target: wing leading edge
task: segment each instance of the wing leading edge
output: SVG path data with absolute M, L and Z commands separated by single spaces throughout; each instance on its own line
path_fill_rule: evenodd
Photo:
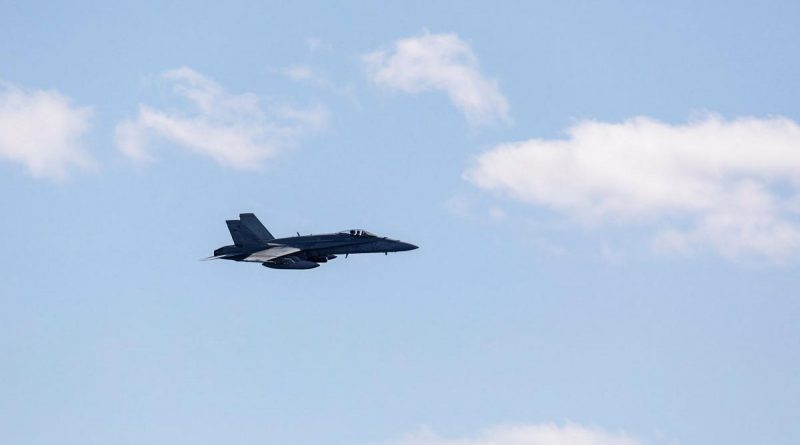
M 258 262 L 262 263 L 295 253 L 300 252 L 301 249 L 289 246 L 278 245 L 262 250 L 253 253 L 243 259 L 243 261 L 250 262 Z

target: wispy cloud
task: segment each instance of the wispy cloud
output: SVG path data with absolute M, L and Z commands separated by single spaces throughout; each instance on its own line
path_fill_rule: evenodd
M 285 76 L 292 80 L 299 81 L 308 81 L 319 82 L 322 80 L 310 67 L 303 65 L 295 65 L 293 66 L 285 67 L 282 71 Z
M 95 159 L 82 147 L 81 137 L 89 130 L 92 113 L 91 108 L 74 106 L 69 98 L 54 90 L 29 90 L 7 83 L 0 82 L 0 158 L 25 165 L 32 176 L 37 178 L 60 179 L 67 178 L 70 168 L 89 169 L 96 165 Z
M 481 74 L 478 59 L 467 42 L 455 34 L 432 34 L 425 32 L 419 36 L 402 39 L 395 42 L 390 49 L 369 53 L 363 56 L 370 80 L 380 87 L 407 93 L 415 93 L 438 90 L 446 92 L 454 106 L 461 110 L 471 123 L 486 123 L 498 120 L 508 120 L 509 107 L 506 99 L 500 91 L 496 81 L 485 77 Z
M 399 440 L 387 443 L 393 445 L 644 445 L 642 442 L 623 433 L 615 433 L 596 428 L 589 428 L 574 424 L 559 425 L 552 423 L 544 423 L 529 425 L 509 425 L 496 427 L 485 430 L 473 437 L 445 438 L 427 430 L 408 435 Z
M 307 49 L 311 52 L 325 51 L 329 51 L 333 49 L 332 45 L 328 42 L 322 40 L 322 39 L 315 37 L 306 37 L 305 41 Z
M 347 98 L 357 104 L 358 102 L 352 85 L 338 85 L 322 73 L 306 65 L 294 65 L 283 68 L 281 71 L 284 76 L 296 82 L 301 82 L 333 93 L 339 96 Z
M 324 107 L 297 108 L 284 105 L 267 108 L 263 107 L 258 97 L 252 93 L 236 94 L 229 93 L 213 80 L 188 67 L 183 67 L 163 73 L 162 78 L 171 85 L 173 93 L 187 100 L 191 107 L 183 110 L 161 110 L 140 104 L 138 117 L 118 123 L 116 130 L 117 147 L 126 155 L 139 160 L 153 160 L 148 140 L 153 137 L 160 137 L 196 153 L 210 157 L 222 166 L 240 169 L 259 169 L 265 161 L 272 158 L 296 142 L 304 134 L 323 127 L 327 121 L 328 113 Z
M 710 248 L 729 258 L 745 258 L 753 255 L 780 262 L 800 253 L 800 210 L 796 205 L 800 199 L 800 127 L 796 122 L 783 117 L 763 118 L 749 117 L 729 120 L 709 115 L 682 125 L 672 125 L 644 117 L 637 117 L 621 123 L 580 121 L 567 130 L 567 138 L 562 140 L 535 139 L 500 145 L 478 157 L 463 177 L 482 189 L 497 191 L 518 200 L 545 207 L 591 224 L 636 225 L 653 228 L 653 246 L 657 251 L 688 252 L 698 248 Z

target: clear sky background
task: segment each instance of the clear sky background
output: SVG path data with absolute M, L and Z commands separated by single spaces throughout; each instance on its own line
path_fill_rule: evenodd
M 0 444 L 316 444 L 487 445 L 800 444 L 800 275 L 800 89 L 800 3 L 790 2 L 479 2 L 62 2 L 1 2 L 0 7 L 0 278 Z M 341 258 L 310 271 L 276 271 L 253 264 L 198 260 L 231 241 L 223 220 L 253 211 L 276 236 L 360 228 L 420 245 L 414 252 Z

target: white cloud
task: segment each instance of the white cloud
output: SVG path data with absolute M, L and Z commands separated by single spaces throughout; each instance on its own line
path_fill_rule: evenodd
M 710 247 L 729 259 L 760 255 L 774 261 L 782 261 L 800 252 L 800 223 L 797 205 L 800 199 L 800 124 L 784 117 L 724 119 L 712 115 L 681 125 L 671 125 L 640 116 L 618 124 L 590 121 L 578 122 L 567 130 L 567 138 L 562 140 L 535 139 L 500 145 L 478 157 L 474 165 L 463 174 L 466 179 L 480 188 L 497 191 L 518 200 L 549 208 L 591 224 L 637 225 L 654 229 L 653 247 L 658 251 L 691 251 L 699 247 Z
M 92 112 L 90 108 L 73 106 L 69 98 L 54 90 L 29 90 L 5 83 L 0 83 L 0 157 L 25 165 L 32 176 L 38 178 L 65 179 L 70 168 L 89 169 L 95 165 L 94 159 L 81 145 L 81 137 L 87 132 Z
M 438 90 L 445 91 L 453 104 L 462 111 L 471 123 L 486 123 L 497 119 L 508 120 L 508 104 L 506 98 L 500 92 L 496 81 L 485 78 L 480 72 L 478 60 L 469 45 L 455 34 L 431 34 L 426 32 L 420 36 L 398 40 L 393 45 L 392 49 L 373 52 L 363 56 L 370 80 L 379 86 L 407 93 L 417 93 L 425 91 Z
M 304 109 L 282 106 L 265 109 L 257 96 L 251 93 L 239 94 L 230 94 L 214 81 L 187 67 L 183 67 L 163 73 L 162 78 L 172 85 L 174 93 L 186 99 L 193 106 L 190 111 L 160 110 L 141 104 L 136 119 L 119 122 L 115 134 L 118 148 L 127 155 L 137 160 L 152 160 L 149 141 L 153 136 L 165 139 L 198 154 L 209 156 L 222 166 L 240 169 L 258 169 L 268 160 L 297 142 L 298 138 L 308 132 L 323 127 L 327 121 L 327 110 L 321 106 Z
M 427 430 L 409 435 L 397 441 L 388 442 L 392 445 L 644 445 L 642 442 L 623 433 L 614 433 L 595 428 L 589 428 L 569 423 L 562 426 L 552 423 L 544 423 L 531 425 L 510 425 L 491 428 L 482 432 L 475 437 L 461 438 L 447 438 L 441 437 Z

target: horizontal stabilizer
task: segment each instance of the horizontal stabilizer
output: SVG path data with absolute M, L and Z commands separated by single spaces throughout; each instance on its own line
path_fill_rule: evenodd
M 224 254 L 212 256 L 200 259 L 203 261 L 218 259 L 223 259 L 237 255 L 236 253 L 230 253 L 228 254 Z

